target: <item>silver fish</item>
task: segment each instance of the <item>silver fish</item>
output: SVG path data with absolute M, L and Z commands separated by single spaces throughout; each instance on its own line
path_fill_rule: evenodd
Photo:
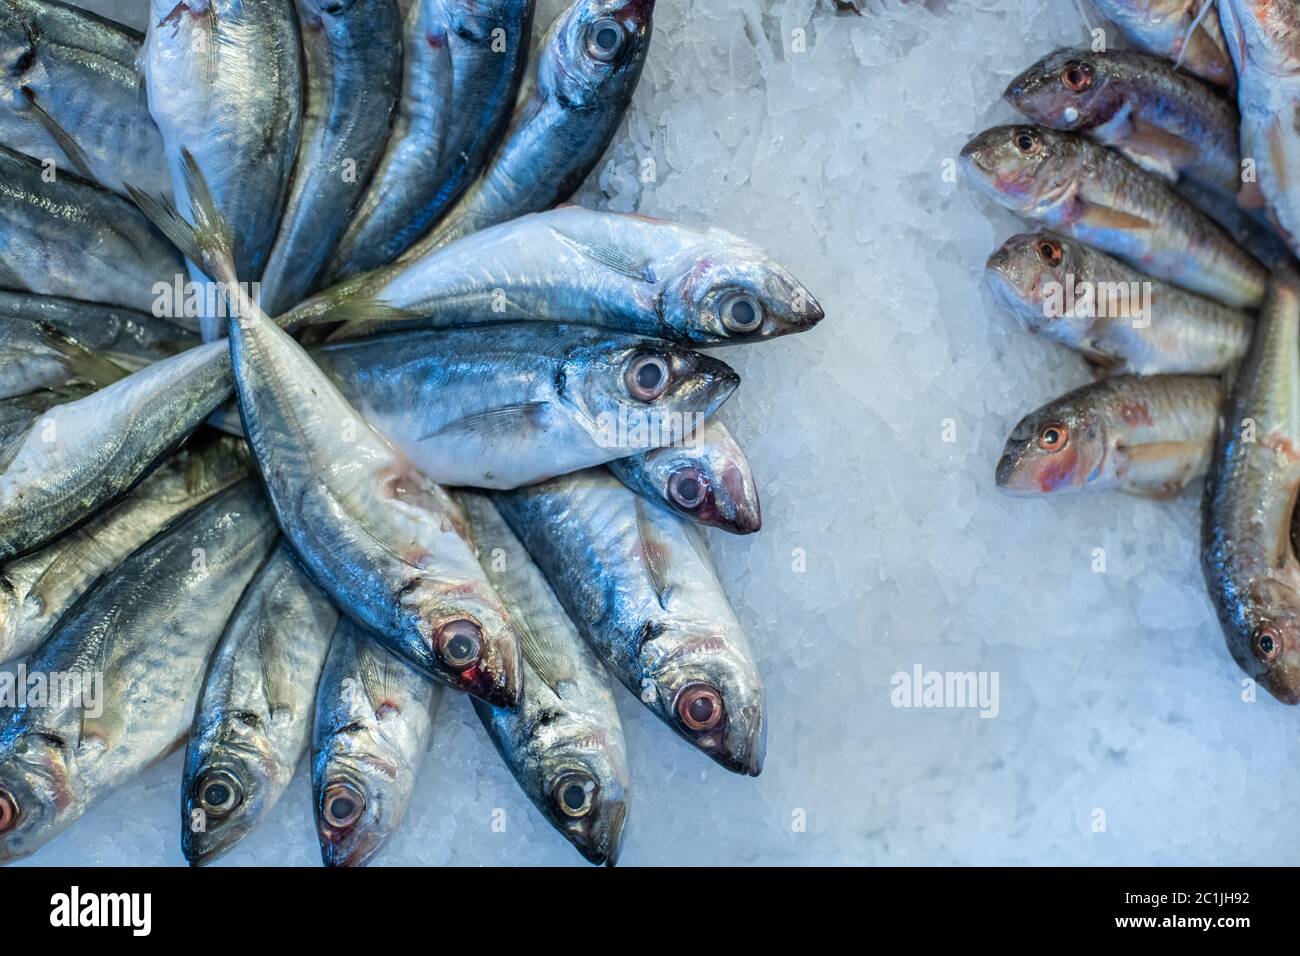
M 60 676 L 61 690 L 42 706 L 31 700 L 11 711 L 0 730 L 0 863 L 27 856 L 71 825 L 93 804 L 172 749 L 188 730 L 208 659 L 237 600 L 275 541 L 275 526 L 258 483 L 248 479 L 216 496 L 140 548 L 84 596 L 27 662 L 27 673 Z
M 684 442 L 613 460 L 607 463 L 614 475 L 632 490 L 697 523 L 719 528 L 735 534 L 751 534 L 761 528 L 761 511 L 756 484 L 743 451 L 722 422 L 716 418 L 709 418 Z
M 83 299 L 148 312 L 154 307 L 156 283 L 171 284 L 176 273 L 184 270 L 180 255 L 130 202 L 69 172 L 55 169 L 53 181 L 47 181 L 42 163 L 0 145 L 0 286 L 15 290 Z
M 0 399 L 13 397 L 44 388 L 55 388 L 76 383 L 87 383 L 99 387 L 126 377 L 126 370 L 84 346 L 74 338 L 47 324 L 15 320 L 0 316 Z
M 65 611 L 98 579 L 179 516 L 250 474 L 253 466 L 242 441 L 207 435 L 195 437 L 191 444 L 164 463 L 119 504 L 40 551 L 0 566 L 0 662 L 23 657 L 35 649 L 51 630 Z
M 208 667 L 188 743 L 181 789 L 181 846 L 191 865 L 209 862 L 235 845 L 262 821 L 287 789 L 298 762 L 308 749 L 316 688 L 339 614 L 299 568 L 289 548 L 282 542 L 249 584 L 233 614 Z
M 603 665 L 581 639 L 543 575 L 485 495 L 471 492 L 456 495 L 473 527 L 484 571 L 514 618 L 523 637 L 524 657 L 523 693 L 518 709 L 501 708 L 474 701 L 475 710 L 518 783 L 546 819 L 592 864 L 617 864 L 630 793 L 625 744 L 617 709 Z
M 438 483 L 507 489 L 602 463 L 637 450 L 681 441 L 732 394 L 740 379 L 720 361 L 679 346 L 581 326 L 517 323 L 493 327 L 489 337 L 480 329 L 413 331 L 331 345 L 313 351 L 313 358 L 350 401 L 428 477 Z
M 415 259 L 471 233 L 527 213 L 545 211 L 568 199 L 600 160 L 619 125 L 636 88 L 651 40 L 654 0 L 576 0 L 557 16 L 542 40 L 506 133 L 483 173 L 429 235 L 410 249 L 402 258 Z
M 318 834 L 325 866 L 361 866 L 373 859 L 400 825 L 426 751 L 442 689 L 408 664 L 376 644 L 346 616 L 337 625 L 316 695 L 315 720 L 311 745 L 312 779 Z
M 263 305 L 271 315 L 277 315 L 304 298 L 346 226 L 379 160 L 397 98 L 401 71 L 400 14 L 395 0 L 298 0 L 306 65 L 306 94 L 300 144 L 283 216 L 261 278 Z
M 1230 87 L 1234 81 L 1233 69 L 1216 11 L 1216 0 L 1094 0 L 1100 11 L 1145 51 L 1175 61 L 1186 70 L 1216 85 Z
M 805 330 L 819 322 L 824 313 L 809 291 L 756 247 L 720 229 L 701 231 L 639 216 L 595 211 L 572 206 L 526 216 L 478 232 L 425 257 L 364 274 L 321 293 L 286 314 L 286 321 L 312 323 L 358 319 L 339 338 L 409 327 L 442 327 L 541 319 L 576 322 L 693 344 L 722 344 L 758 340 Z
M 766 735 L 764 690 L 746 638 L 727 601 L 706 552 L 700 529 L 665 509 L 648 503 L 601 467 L 513 491 L 493 493 L 494 504 L 543 571 L 582 636 L 617 678 L 662 720 L 693 745 L 733 772 L 757 776 L 762 767 Z
M 60 168 L 77 172 L 116 192 L 124 192 L 124 180 L 158 193 L 169 190 L 169 178 L 161 136 L 149 114 L 135 62 L 144 37 L 136 31 L 79 8 L 52 0 L 5 0 L 0 19 L 0 142 L 32 157 L 54 159 Z
M 454 203 L 481 168 L 507 121 L 527 62 L 534 0 L 416 0 L 408 11 L 404 31 L 404 81 L 398 109 L 383 158 L 326 272 L 330 283 L 383 266 L 397 258 Z

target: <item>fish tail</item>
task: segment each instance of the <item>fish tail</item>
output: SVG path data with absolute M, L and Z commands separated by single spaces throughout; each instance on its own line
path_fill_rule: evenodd
M 190 197 L 192 224 L 186 220 L 171 203 L 164 199 L 150 196 L 131 184 L 125 184 L 132 199 L 141 210 L 187 258 L 196 263 L 209 275 L 226 282 L 236 282 L 233 247 L 229 231 L 204 176 L 190 152 L 182 149 L 183 174 L 187 192 Z

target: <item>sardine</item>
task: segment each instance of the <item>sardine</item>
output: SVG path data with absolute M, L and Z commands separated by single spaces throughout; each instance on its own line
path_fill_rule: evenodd
M 156 193 L 169 190 L 169 178 L 161 136 L 149 114 L 135 62 L 144 37 L 137 31 L 69 4 L 48 0 L 6 0 L 0 13 L 0 77 L 0 142 L 37 159 L 53 159 L 60 169 L 77 172 L 120 194 L 125 180 Z
M 1283 703 L 1300 702 L 1300 568 L 1292 538 L 1293 514 L 1300 482 L 1300 277 L 1289 266 L 1276 272 L 1251 349 L 1234 384 L 1206 487 L 1202 539 L 1202 564 L 1207 587 L 1221 623 L 1230 652 L 1242 669 Z
M 636 88 L 650 45 L 654 0 L 576 0 L 553 21 L 540 44 L 506 133 L 483 173 L 431 233 L 402 256 L 411 261 L 462 237 L 527 213 L 543 211 L 569 199 L 599 161 L 613 137 Z
M 209 434 L 200 436 L 167 461 L 116 506 L 38 552 L 0 566 L 0 662 L 23 657 L 36 648 L 68 608 L 101 577 L 170 522 L 251 473 L 251 460 L 242 442 Z
M 373 859 L 400 825 L 427 748 L 442 689 L 403 660 L 373 643 L 346 615 L 339 620 L 317 690 L 311 748 L 313 794 L 322 859 L 326 866 L 361 866 Z
M 1219 86 L 1230 87 L 1234 80 L 1233 68 L 1216 11 L 1216 0 L 1094 0 L 1100 11 L 1146 52 L 1175 61 L 1188 71 Z
M 303 299 L 344 231 L 382 154 L 401 79 L 401 19 L 396 0 L 298 0 L 307 75 L 305 105 L 297 157 L 280 226 L 261 277 L 263 307 L 274 316 Z
M 1116 489 L 1159 499 L 1175 497 L 1189 483 L 1204 475 L 1209 465 L 1223 407 L 1224 391 L 1220 379 L 1208 376 L 1168 375 L 1141 377 L 1122 375 L 1104 379 L 1073 391 L 1025 416 L 1010 434 L 996 470 L 996 483 L 1004 492 L 1018 497 Z
M 721 589 L 698 527 L 646 501 L 600 467 L 513 491 L 492 494 L 498 510 L 538 563 L 580 633 L 614 675 L 655 714 L 691 744 L 734 773 L 757 775 L 762 768 L 766 737 L 764 689 L 744 634 Z
M 661 447 L 636 455 L 615 459 L 607 463 L 610 470 L 629 488 L 695 522 L 719 528 L 735 534 L 751 534 L 761 528 L 761 512 L 757 488 L 747 460 L 740 447 L 722 422 L 711 417 L 683 443 Z
M 0 863 L 29 855 L 77 820 L 90 806 L 170 750 L 188 731 L 208 660 L 239 597 L 275 541 L 275 525 L 258 483 L 248 479 L 211 499 L 137 550 L 81 599 L 27 662 L 27 673 L 57 677 L 62 687 L 43 705 L 31 700 L 11 711 L 0 730 Z
M 1141 271 L 1236 307 L 1256 308 L 1262 301 L 1267 279 L 1266 269 L 1232 240 L 1227 231 L 1176 193 L 1166 182 L 1144 171 L 1120 154 L 1082 137 L 1035 126 L 1001 126 L 979 134 L 960 153 L 973 181 L 983 191 L 1009 209 L 1113 255 Z
M 404 26 L 404 86 L 385 153 L 327 270 L 329 284 L 391 263 L 436 222 L 478 174 L 508 120 L 527 61 L 535 0 L 414 0 Z
M 1082 243 L 1047 231 L 1012 236 L 987 262 L 986 275 L 994 294 L 1028 329 L 1080 352 L 1088 362 L 1104 372 L 1144 375 L 1167 373 L 1224 374 L 1246 354 L 1253 326 L 1248 314 L 1143 275 Z
M 1145 169 L 1174 181 L 1183 175 L 1224 193 L 1235 194 L 1241 185 L 1238 136 L 1240 122 L 1235 105 L 1223 91 L 1177 69 L 1166 59 L 1121 51 L 1096 52 L 1064 49 L 1045 57 L 1011 82 L 1004 98 L 1035 122 L 1058 130 L 1079 132 L 1119 151 Z
M 484 494 L 467 491 L 456 495 L 473 527 L 484 570 L 523 634 L 524 659 L 523 691 L 518 709 L 501 708 L 475 701 L 474 708 L 517 782 L 546 819 L 592 864 L 617 864 L 630 793 L 625 744 L 615 701 L 603 665 L 581 639 L 538 567 Z
M 287 789 L 298 762 L 308 749 L 316 688 L 339 614 L 299 568 L 288 546 L 281 542 L 249 584 L 231 618 L 210 662 L 190 734 L 181 789 L 181 846 L 191 865 L 209 862 L 235 845 L 262 821 Z
M 406 332 L 325 346 L 312 352 L 318 365 L 357 409 L 431 479 L 444 484 L 507 489 L 602 463 L 637 450 L 681 441 L 732 394 L 740 379 L 722 362 L 672 343 L 653 341 L 585 326 L 517 323 L 492 327 L 490 337 L 481 328 Z

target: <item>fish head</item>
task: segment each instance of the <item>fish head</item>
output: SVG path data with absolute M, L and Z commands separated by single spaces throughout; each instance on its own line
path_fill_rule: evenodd
M 679 622 L 651 622 L 644 629 L 649 639 L 642 645 L 665 648 L 649 671 L 654 693 L 643 691 L 643 700 L 653 700 L 661 718 L 692 744 L 731 772 L 758 776 L 763 766 L 766 742 L 765 695 L 762 681 L 751 659 L 738 648 L 745 646 L 717 630 L 728 625 L 715 623 L 693 626 Z
M 0 733 L 0 864 L 30 855 L 67 827 L 75 817 L 69 810 L 77 800 L 72 788 L 67 743 L 56 735 L 12 727 Z
M 1113 61 L 1085 50 L 1063 49 L 1043 58 L 1013 80 L 1006 89 L 1004 97 L 1011 105 L 1037 123 L 1058 130 L 1088 129 L 1108 121 L 1123 104 L 1123 91 L 1114 78 Z
M 1053 202 L 1069 190 L 1077 176 L 1078 165 L 1075 152 L 1065 134 L 1034 125 L 997 126 L 977 135 L 964 146 L 960 155 L 968 175 L 977 187 L 1000 203 L 1016 211 L 1028 213 L 1045 204 Z
M 1090 317 L 1071 314 L 1064 307 L 1067 289 L 1072 289 L 1084 273 L 1084 252 L 1079 243 L 1050 231 L 1039 231 L 1012 236 L 986 260 L 985 277 L 996 298 L 1019 318 L 1031 333 L 1046 332 L 1058 340 L 1079 343 L 1091 324 Z
M 1253 583 L 1249 589 L 1242 609 L 1225 629 L 1230 651 L 1243 670 L 1282 702 L 1293 704 L 1300 702 L 1300 593 L 1295 588 L 1296 582 L 1268 576 Z
M 734 534 L 751 534 L 761 528 L 761 509 L 755 481 L 744 453 L 725 427 L 711 419 L 686 438 L 683 444 L 651 450 L 644 455 L 642 470 L 653 493 L 674 510 L 698 523 L 720 528 Z
M 236 714 L 219 721 L 197 736 L 187 753 L 182 785 L 182 849 L 187 861 L 196 866 L 211 861 L 229 849 L 255 827 L 264 816 L 279 766 L 256 714 Z
M 1104 419 L 1094 411 L 1067 395 L 1025 416 L 1016 426 L 1007 440 L 996 470 L 996 483 L 1004 492 L 1016 496 L 1032 496 L 1080 491 L 1105 472 L 1107 446 Z
M 405 658 L 442 682 L 493 705 L 512 708 L 517 705 L 521 685 L 522 645 L 509 615 L 485 579 L 466 576 L 459 580 L 441 571 L 437 579 L 427 577 L 403 596 L 403 603 L 411 602 L 419 615 L 418 635 L 402 653 Z
M 824 318 L 825 312 L 810 291 L 785 269 L 756 247 L 720 229 L 711 229 L 702 243 L 691 247 L 689 253 L 670 266 L 675 274 L 664 290 L 660 306 L 663 321 L 681 338 L 700 344 L 719 344 L 766 339 L 810 329 Z
M 336 756 L 327 762 L 315 783 L 315 814 L 323 862 L 328 867 L 357 867 L 367 864 L 385 844 L 400 822 L 405 809 L 405 801 L 394 795 L 409 793 L 407 786 L 388 787 L 372 786 L 369 780 L 370 770 L 381 773 L 387 758 L 378 754 L 350 754 L 345 760 Z
M 560 15 L 543 42 L 543 53 L 539 60 L 538 85 L 568 109 L 579 110 L 606 108 L 611 104 L 625 105 L 629 101 L 643 67 L 651 36 L 654 0 L 577 0 Z

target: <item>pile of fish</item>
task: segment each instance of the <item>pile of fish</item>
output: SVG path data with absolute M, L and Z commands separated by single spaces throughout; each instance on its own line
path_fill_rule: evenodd
M 610 673 L 677 734 L 730 771 L 757 776 L 765 751 L 765 693 L 745 636 L 717 581 L 702 526 L 749 534 L 761 524 L 756 486 L 740 447 L 713 414 L 739 386 L 735 371 L 698 348 L 754 342 L 809 329 L 824 316 L 812 294 L 762 251 L 728 233 L 565 204 L 607 150 L 648 56 L 654 0 L 574 0 L 533 45 L 531 0 L 154 0 L 147 36 L 53 0 L 2 0 L 0 27 L 6 71 L 0 95 L 0 661 L 12 664 L 0 703 L 0 863 L 32 853 L 161 756 L 184 742 L 180 844 L 191 863 L 209 862 L 253 830 L 283 795 L 302 756 L 309 755 L 320 846 L 326 865 L 367 863 L 400 825 L 446 689 L 469 693 L 488 736 L 533 804 L 592 863 L 616 862 L 632 796 Z
M 961 153 L 972 182 L 1001 204 L 1043 225 L 1041 231 L 1012 237 L 988 259 L 987 276 L 997 297 L 1033 332 L 1075 350 L 1097 371 L 1097 380 L 1028 414 L 1013 429 L 995 473 L 1000 488 L 1024 496 L 1118 489 L 1159 498 L 1173 497 L 1198 478 L 1205 477 L 1201 553 L 1204 576 L 1232 655 L 1248 676 L 1286 703 L 1300 702 L 1300 570 L 1292 532 L 1300 471 L 1300 167 L 1300 1 L 1280 0 L 1096 0 L 1137 50 L 1065 49 L 1044 58 L 1012 81 L 1005 98 L 1033 124 L 997 127 L 975 137 Z

